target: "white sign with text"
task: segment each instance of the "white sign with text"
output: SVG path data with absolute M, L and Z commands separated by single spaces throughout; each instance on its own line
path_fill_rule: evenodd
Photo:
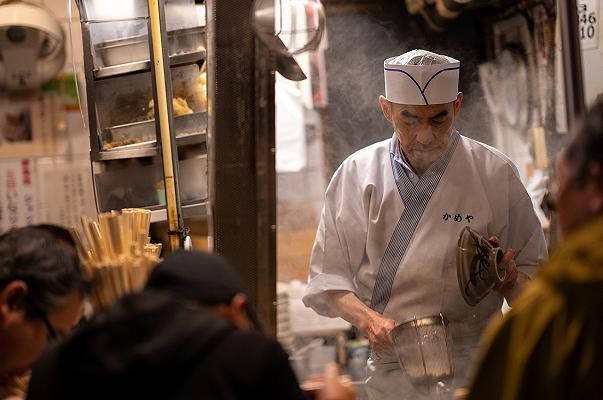
M 581 47 L 584 49 L 598 48 L 599 24 L 599 0 L 578 0 L 578 7 L 579 29 L 579 35 L 581 43 Z

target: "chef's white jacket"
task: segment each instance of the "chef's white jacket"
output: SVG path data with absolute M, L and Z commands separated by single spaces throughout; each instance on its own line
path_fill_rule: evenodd
M 500 311 L 504 297 L 493 291 L 476 306 L 466 305 L 459 288 L 456 269 L 457 244 L 460 232 L 467 225 L 485 237 L 498 236 L 503 249 L 513 248 L 516 252 L 515 261 L 520 271 L 533 276 L 539 263 L 548 255 L 542 228 L 533 210 L 532 203 L 513 164 L 498 150 L 452 131 L 447 151 L 424 173 L 416 184 L 411 181 L 394 155 L 397 144 L 396 136 L 359 150 L 346 159 L 336 171 L 326 191 L 324 206 L 311 257 L 308 283 L 303 302 L 321 315 L 334 317 L 338 316 L 327 300 L 326 292 L 336 290 L 351 291 L 366 304 L 399 323 L 417 317 L 443 314 L 449 321 L 458 369 L 465 369 L 479 341 L 479 337 L 489 318 Z

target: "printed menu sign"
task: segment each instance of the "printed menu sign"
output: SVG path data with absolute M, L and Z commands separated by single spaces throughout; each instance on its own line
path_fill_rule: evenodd
M 76 160 L 59 157 L 40 157 L 42 158 L 6 159 L 0 159 L 0 233 L 12 228 L 41 223 L 51 223 L 69 227 L 78 226 L 81 214 L 92 216 L 96 215 L 90 164 L 87 159 Z
M 73 160 L 66 162 L 55 159 L 40 159 L 37 170 L 40 181 L 38 187 L 40 196 L 39 207 L 40 221 L 56 223 L 68 227 L 78 227 L 81 214 L 95 217 L 96 213 L 89 160 Z
M 9 160 L 0 161 L 0 232 L 5 231 L 11 228 L 32 224 L 37 220 L 36 215 L 36 201 L 34 184 L 33 179 L 35 175 L 32 170 L 34 165 L 31 159 L 13 159 Z

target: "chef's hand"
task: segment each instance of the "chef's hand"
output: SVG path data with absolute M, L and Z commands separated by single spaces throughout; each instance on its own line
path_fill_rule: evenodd
M 345 376 L 340 376 L 338 368 L 335 363 L 330 363 L 325 367 L 324 380 L 324 385 L 318 395 L 318 400 L 352 400 L 356 399 L 356 392 L 349 378 Z
M 390 333 L 393 328 L 397 325 L 396 321 L 385 317 L 375 312 L 370 318 L 363 330 L 365 335 L 369 340 L 373 352 L 379 354 L 387 354 L 393 352 L 393 345 Z
M 513 249 L 507 249 L 504 253 L 503 257 L 500 263 L 500 267 L 503 267 L 506 271 L 506 277 L 503 281 L 498 283 L 494 286 L 494 290 L 504 295 L 511 289 L 515 286 L 518 276 L 518 270 L 516 264 L 514 260 L 515 252 Z M 500 243 L 499 239 L 495 235 L 487 240 L 495 247 L 500 247 Z
M 372 350 L 377 353 L 387 354 L 393 352 L 393 347 L 390 335 L 390 331 L 397 325 L 396 321 L 386 318 L 373 310 L 364 303 L 358 299 L 355 293 L 348 291 L 331 291 L 326 293 L 328 293 L 329 299 L 329 303 L 336 313 L 361 331 L 363 335 L 369 339 Z

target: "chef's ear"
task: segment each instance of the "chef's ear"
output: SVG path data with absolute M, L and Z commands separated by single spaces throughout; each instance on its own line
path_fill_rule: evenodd
M 454 101 L 453 103 L 455 115 L 456 117 L 460 113 L 462 102 L 464 96 L 462 92 L 458 92 L 457 97 Z
M 380 105 L 384 116 L 388 122 L 393 123 L 393 119 L 392 115 L 391 104 L 383 95 L 380 95 L 379 100 Z

